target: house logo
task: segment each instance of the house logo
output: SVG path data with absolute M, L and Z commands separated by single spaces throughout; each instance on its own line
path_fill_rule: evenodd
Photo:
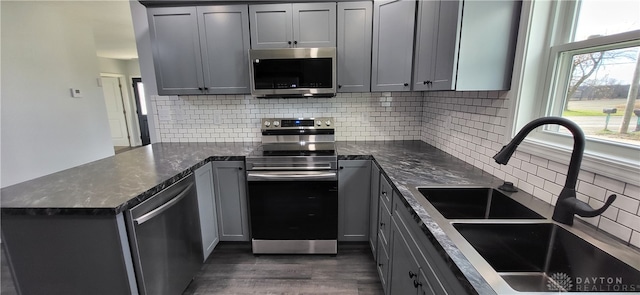
M 555 273 L 551 274 L 551 276 L 547 278 L 547 286 L 550 291 L 569 291 L 571 290 L 573 286 L 573 282 L 571 278 L 565 273 L 560 273 Z

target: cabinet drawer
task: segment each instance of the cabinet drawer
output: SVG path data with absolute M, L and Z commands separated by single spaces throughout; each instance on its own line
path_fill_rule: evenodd
M 377 269 L 382 286 L 385 294 L 388 294 L 388 278 L 390 266 L 389 261 L 388 246 L 383 243 L 382 239 L 378 239 L 377 264 Z
M 391 224 L 391 215 L 390 211 L 385 204 L 381 202 L 379 208 L 378 232 L 379 237 L 378 240 L 382 242 L 388 249 L 390 234 Z
M 384 203 L 388 207 L 386 208 L 391 208 L 392 193 L 393 190 L 389 180 L 383 175 L 380 178 L 380 186 L 379 195 L 381 202 L 379 203 Z
M 438 252 L 435 247 L 428 239 L 415 220 L 410 211 L 401 200 L 402 196 L 394 193 L 392 210 L 393 214 L 393 218 L 403 233 L 407 235 L 411 252 L 415 255 L 421 270 L 423 289 L 427 289 L 427 294 L 443 295 L 450 294 L 465 294 L 466 292 L 462 287 L 456 276 Z

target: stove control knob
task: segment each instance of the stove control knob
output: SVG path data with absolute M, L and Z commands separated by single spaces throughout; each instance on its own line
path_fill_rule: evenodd
M 317 126 L 322 126 L 322 121 L 321 120 L 317 120 L 316 123 Z
M 273 123 L 274 127 L 279 127 L 280 123 L 279 121 L 274 121 Z
M 332 121 L 328 120 L 324 123 L 328 126 L 332 125 L 331 124 L 331 122 Z
M 265 121 L 264 124 L 265 127 L 270 127 L 271 123 L 269 121 Z

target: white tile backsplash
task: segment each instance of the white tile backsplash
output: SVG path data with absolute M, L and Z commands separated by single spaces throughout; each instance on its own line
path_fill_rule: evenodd
M 250 96 L 240 95 L 166 96 L 152 96 L 153 114 L 158 123 L 155 131 L 160 142 L 260 142 L 260 118 L 273 117 L 335 117 L 336 140 L 421 140 L 422 93 L 412 92 L 381 92 L 377 93 L 352 93 L 340 94 L 332 98 L 287 99 L 257 99 Z
M 495 176 L 513 182 L 518 188 L 554 205 L 566 179 L 567 163 L 559 163 L 547 159 L 542 155 L 534 155 L 517 151 L 507 165 L 496 164 L 491 157 L 509 140 L 504 138 L 512 92 L 497 91 L 463 92 L 445 91 L 441 92 L 425 92 L 424 97 L 422 117 L 422 140 Z M 577 186 L 578 198 L 596 207 L 600 207 L 609 195 L 617 194 L 618 198 L 602 216 L 582 219 L 604 231 L 636 247 L 640 247 L 640 183 L 626 183 L 587 171 L 581 170 Z

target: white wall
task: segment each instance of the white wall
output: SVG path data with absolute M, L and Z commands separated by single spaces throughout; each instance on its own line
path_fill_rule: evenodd
M 102 92 L 97 83 L 100 73 L 92 32 L 90 28 L 66 19 L 55 12 L 55 3 L 23 1 L 1 1 L 2 38 L 1 75 L 2 79 L 1 100 L 1 171 L 2 187 L 17 183 L 113 155 L 105 104 Z M 71 98 L 70 87 L 80 88 L 83 93 L 83 98 Z

